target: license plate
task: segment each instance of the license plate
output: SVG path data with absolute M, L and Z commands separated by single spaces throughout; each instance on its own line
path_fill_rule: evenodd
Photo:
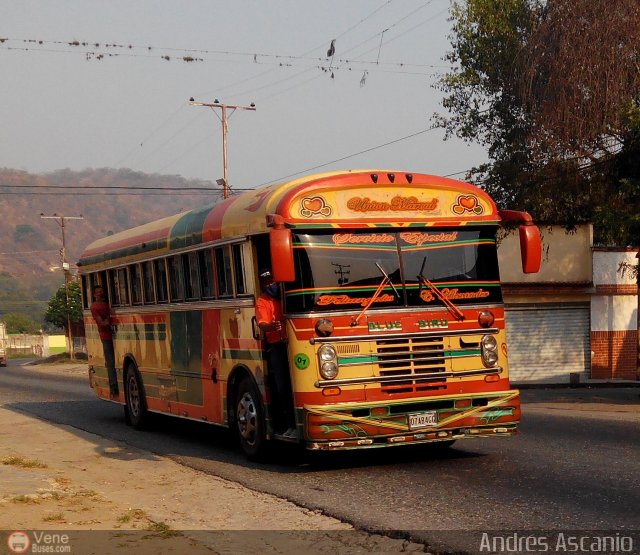
M 437 425 L 437 411 L 430 411 L 421 413 L 409 414 L 408 417 L 409 425 L 409 429 L 414 429 L 435 426 Z

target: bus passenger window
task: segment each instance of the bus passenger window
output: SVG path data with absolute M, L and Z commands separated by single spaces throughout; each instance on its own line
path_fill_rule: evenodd
M 121 268 L 117 270 L 118 283 L 119 297 L 120 305 L 123 306 L 129 305 L 128 275 L 127 268 Z
M 135 305 L 142 305 L 142 286 L 141 269 L 139 265 L 135 264 L 130 267 L 131 288 L 132 304 Z
M 177 302 L 184 301 L 184 282 L 182 268 L 181 257 L 178 255 L 167 258 L 170 290 L 170 302 Z
M 199 273 L 202 296 L 205 299 L 211 299 L 215 297 L 215 292 L 213 278 L 212 250 L 208 249 L 198 252 Z
M 150 260 L 142 264 L 142 277 L 144 292 L 144 300 L 145 304 L 155 304 L 155 294 L 153 280 L 153 264 Z
M 100 271 L 92 275 L 92 281 L 91 288 L 90 301 L 92 301 L 93 289 L 99 286 L 103 288 L 104 292 L 105 298 L 109 304 L 113 304 L 113 297 L 110 290 L 107 275 L 107 271 Z
M 167 275 L 165 261 L 164 259 L 154 260 L 155 278 L 157 301 L 159 303 L 164 303 L 168 302 L 167 287 Z
M 108 274 L 109 280 L 109 294 L 112 306 L 120 306 L 119 285 L 118 286 L 119 280 L 117 270 L 109 270 Z
M 233 297 L 231 259 L 230 250 L 229 246 L 225 246 L 215 250 L 218 291 L 219 297 Z
M 88 309 L 91 303 L 90 299 L 91 293 L 89 285 L 90 281 L 88 274 L 81 277 L 82 293 L 82 304 L 84 309 Z
M 198 271 L 198 260 L 196 251 L 191 253 L 183 254 L 182 259 L 184 270 L 185 296 L 187 300 L 200 300 L 200 281 Z
M 243 250 L 241 244 L 236 244 L 232 246 L 233 260 L 233 265 L 236 291 L 237 295 L 242 295 L 247 293 L 245 284 L 244 267 L 242 254 Z

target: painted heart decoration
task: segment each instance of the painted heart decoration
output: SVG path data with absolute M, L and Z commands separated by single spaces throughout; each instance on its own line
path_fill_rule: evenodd
M 304 217 L 310 218 L 315 215 L 321 215 L 327 217 L 331 215 L 332 211 L 331 207 L 325 202 L 324 198 L 320 197 L 306 197 L 302 199 L 300 213 Z
M 452 206 L 452 211 L 457 215 L 461 215 L 467 212 L 471 212 L 477 215 L 481 215 L 484 211 L 484 209 L 479 203 L 477 197 L 470 195 L 462 195 L 458 197 L 456 204 Z
M 472 210 L 476 207 L 477 201 L 476 197 L 470 196 L 463 196 L 459 197 L 459 204 L 464 208 L 467 210 Z
M 310 211 L 308 212 L 316 213 L 320 211 L 324 205 L 323 200 L 319 197 L 315 197 L 311 198 L 303 198 L 302 205 L 304 209 Z

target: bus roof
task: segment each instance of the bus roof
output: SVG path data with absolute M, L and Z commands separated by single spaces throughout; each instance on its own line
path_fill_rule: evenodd
M 452 179 L 423 174 L 384 170 L 350 170 L 311 175 L 232 196 L 224 200 L 210 203 L 198 208 L 148 223 L 95 241 L 86 248 L 78 264 L 85 272 L 107 265 L 123 264 L 200 244 L 243 237 L 268 231 L 267 216 L 274 214 L 281 216 L 287 226 L 298 228 L 352 228 L 448 226 L 475 224 L 495 224 L 500 220 L 494 202 L 484 191 L 475 186 Z

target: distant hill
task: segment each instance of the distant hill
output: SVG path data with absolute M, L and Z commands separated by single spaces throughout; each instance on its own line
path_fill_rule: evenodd
M 41 212 L 46 215 L 83 216 L 84 220 L 66 220 L 65 231 L 68 262 L 75 264 L 85 247 L 95 239 L 166 216 L 178 213 L 220 198 L 220 194 L 214 191 L 210 194 L 194 193 L 189 188 L 217 188 L 209 182 L 185 179 L 179 176 L 151 175 L 129 170 L 89 169 L 79 172 L 64 170 L 42 175 L 38 175 L 16 170 L 0 169 L 0 314 L 16 311 L 37 299 L 48 300 L 62 280 L 60 265 L 61 229 L 55 219 L 40 219 Z M 174 188 L 170 192 L 142 189 Z M 21 312 L 34 314 L 41 310 L 32 308 Z M 24 290 L 29 292 L 30 300 L 22 299 Z

